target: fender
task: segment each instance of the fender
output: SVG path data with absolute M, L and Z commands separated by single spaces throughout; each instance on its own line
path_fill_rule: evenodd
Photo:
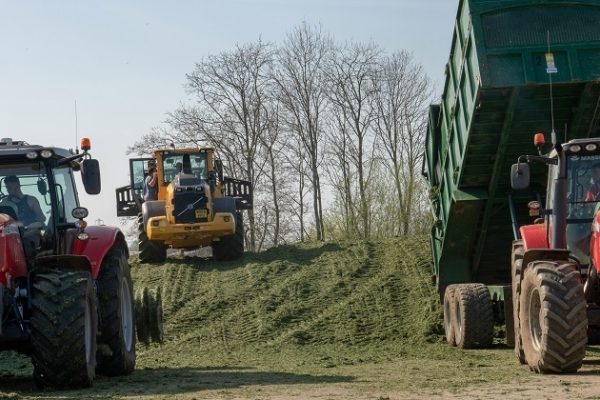
M 597 272 L 600 272 L 600 212 L 595 214 L 594 220 L 592 226 L 592 235 L 590 243 L 590 257 L 591 261 L 595 268 Z
M 524 246 L 524 250 L 527 251 L 531 249 L 547 249 L 550 247 L 548 242 L 546 224 L 535 224 L 533 225 L 526 225 L 521 227 L 520 231 Z
M 98 277 L 101 265 L 104 258 L 109 251 L 117 242 L 122 241 L 126 249 L 124 235 L 118 228 L 105 226 L 90 226 L 84 230 L 90 237 L 86 240 L 81 240 L 75 237 L 72 248 L 72 255 L 78 255 L 85 256 L 89 259 L 93 278 L 95 281 Z

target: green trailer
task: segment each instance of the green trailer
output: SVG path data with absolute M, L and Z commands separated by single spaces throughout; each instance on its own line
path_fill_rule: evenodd
M 430 107 L 423 172 L 428 184 L 434 222 L 431 233 L 431 242 L 436 281 L 442 300 L 447 286 L 457 284 L 472 284 L 469 289 L 483 298 L 489 296 L 494 305 L 495 321 L 506 319 L 508 344 L 513 344 L 511 286 L 511 249 L 519 234 L 518 226 L 531 222 L 527 205 L 533 198 L 543 200 L 546 194 L 547 166 L 531 166 L 531 187 L 526 191 L 512 192 L 510 184 L 511 165 L 524 153 L 532 150 L 535 132 L 551 133 L 553 125 L 552 108 L 556 130 L 564 141 L 599 136 L 600 104 L 600 0 L 460 0 L 441 102 Z M 482 325 L 480 343 L 491 341 L 491 328 Z M 554 105 L 551 109 L 551 79 Z

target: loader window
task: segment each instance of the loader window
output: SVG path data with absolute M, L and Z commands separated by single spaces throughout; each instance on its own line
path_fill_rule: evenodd
M 171 182 L 175 177 L 178 174 L 185 169 L 185 167 L 189 165 L 189 170 L 187 172 L 192 174 L 198 178 L 203 180 L 207 179 L 207 160 L 206 153 L 201 152 L 196 154 L 164 154 L 163 156 L 164 184 Z

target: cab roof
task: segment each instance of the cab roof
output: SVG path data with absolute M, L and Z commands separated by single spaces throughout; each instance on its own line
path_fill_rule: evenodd
M 71 150 L 67 150 L 62 148 L 50 147 L 46 147 L 38 145 L 32 145 L 24 141 L 15 140 L 8 138 L 0 139 L 0 158 L 20 158 L 21 156 L 25 157 L 29 153 L 34 152 L 39 152 L 42 150 L 50 150 L 54 153 L 52 158 L 59 159 L 69 157 L 75 154 Z

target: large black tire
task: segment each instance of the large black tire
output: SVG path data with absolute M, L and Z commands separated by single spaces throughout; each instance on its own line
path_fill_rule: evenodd
M 138 237 L 139 263 L 162 263 L 166 261 L 167 253 L 167 249 L 163 241 L 149 240 L 145 230 L 143 214 L 138 214 Z
M 522 265 L 524 254 L 524 246 L 522 241 L 515 241 L 513 245 L 511 261 L 512 290 L 513 310 L 514 342 L 514 352 L 517 359 L 522 365 L 526 364 L 525 355 L 523 348 L 520 326 L 520 303 L 519 299 L 521 291 Z
M 444 329 L 446 340 L 449 345 L 455 347 L 456 345 L 456 338 L 454 330 L 455 323 L 454 322 L 455 296 L 455 285 L 450 285 L 445 289 L 443 307 Z
M 481 284 L 462 284 L 460 285 L 455 285 L 454 302 L 454 313 L 453 317 L 456 346 L 463 349 L 483 348 L 491 346 L 493 340 L 494 326 L 493 306 L 490 293 L 485 285 Z
M 575 373 L 581 366 L 585 355 L 588 323 L 585 298 L 580 274 L 575 264 L 570 262 L 538 261 L 529 264 L 524 273 L 521 287 L 520 306 L 521 333 L 526 361 L 530 369 L 538 373 Z
M 237 211 L 236 216 L 236 227 L 235 234 L 230 236 L 222 237 L 219 241 L 213 242 L 212 247 L 214 258 L 219 261 L 231 261 L 236 260 L 242 257 L 244 252 L 244 232 L 243 217 L 241 213 Z
M 103 260 L 97 282 L 100 317 L 100 334 L 99 342 L 109 347 L 111 351 L 109 356 L 101 357 L 98 364 L 98 373 L 109 376 L 118 376 L 131 374 L 135 367 L 136 356 L 135 347 L 135 324 L 133 286 L 126 250 L 122 245 L 116 245 L 108 253 Z
M 31 356 L 34 369 L 34 379 L 39 386 L 48 386 L 60 388 L 74 388 L 91 386 L 95 377 L 97 320 L 96 297 L 90 272 L 53 269 L 43 269 L 34 275 L 32 288 L 31 329 Z

